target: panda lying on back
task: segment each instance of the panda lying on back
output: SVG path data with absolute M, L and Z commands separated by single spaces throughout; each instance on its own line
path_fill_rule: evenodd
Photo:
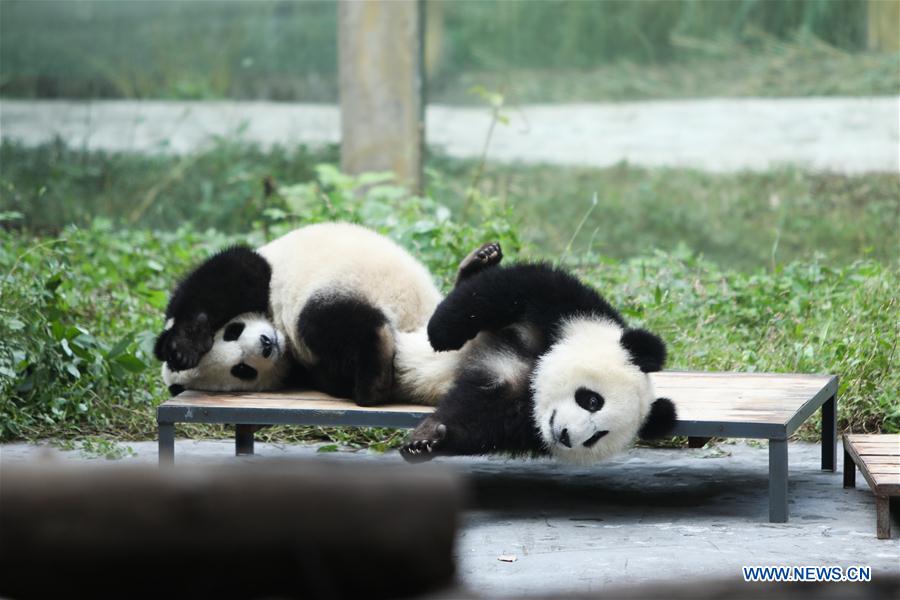
M 304 383 L 331 394 L 351 398 L 361 405 L 382 403 L 392 392 L 395 335 L 423 327 L 441 298 L 428 270 L 395 242 L 364 227 L 345 223 L 325 223 L 299 228 L 256 250 L 240 246 L 221 251 L 200 265 L 177 286 L 166 311 L 167 324 L 155 343 L 155 356 L 164 363 L 163 375 L 173 394 L 183 389 L 236 390 L 260 390 L 281 387 L 294 375 L 300 374 Z
M 628 328 L 620 315 L 600 295 L 570 274 L 544 264 L 519 264 L 509 267 L 489 267 L 459 283 L 436 310 L 427 327 L 429 343 L 440 354 L 457 355 L 454 382 L 433 413 L 416 428 L 401 453 L 409 462 L 427 460 L 436 455 L 480 454 L 498 452 L 517 454 L 549 454 L 562 460 L 584 463 L 595 462 L 623 449 L 638 435 L 643 438 L 659 437 L 671 431 L 676 421 L 675 407 L 668 398 L 656 398 L 648 374 L 663 369 L 666 348 L 660 339 L 649 331 Z

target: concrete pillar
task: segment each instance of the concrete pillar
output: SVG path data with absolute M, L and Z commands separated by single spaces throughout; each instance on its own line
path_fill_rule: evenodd
M 417 192 L 421 191 L 424 135 L 423 16 L 423 0 L 341 0 L 338 11 L 338 32 L 341 109 L 341 153 L 343 170 L 349 173 L 359 173 L 367 171 L 393 171 L 400 182 Z
M 900 0 L 869 0 L 867 4 L 868 14 L 867 41 L 870 50 L 889 52 L 900 50 Z

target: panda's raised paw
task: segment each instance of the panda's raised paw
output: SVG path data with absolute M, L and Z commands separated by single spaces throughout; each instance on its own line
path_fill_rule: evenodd
M 441 447 L 446 438 L 447 432 L 446 425 L 428 416 L 413 432 L 409 441 L 400 448 L 400 453 L 407 462 L 414 463 L 424 462 L 432 459 Z
M 458 279 L 460 280 L 476 273 L 487 267 L 495 265 L 501 262 L 503 256 L 500 244 L 496 242 L 490 242 L 483 245 L 471 252 L 459 265 Z
M 502 260 L 502 251 L 499 243 L 494 242 L 485 244 L 476 251 L 476 259 L 485 266 L 490 266 L 499 262 Z

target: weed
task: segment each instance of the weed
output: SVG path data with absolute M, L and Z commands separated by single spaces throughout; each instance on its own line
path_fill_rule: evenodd
M 306 183 L 282 186 L 256 200 L 256 211 L 240 235 L 183 225 L 170 230 L 120 229 L 98 217 L 81 226 L 70 225 L 47 237 L 30 230 L 27 202 L 1 211 L 0 270 L 0 440 L 97 436 L 136 439 L 155 435 L 154 407 L 167 396 L 151 351 L 170 289 L 184 272 L 216 250 L 236 242 L 257 245 L 296 226 L 330 219 L 363 223 L 391 237 L 421 258 L 446 290 L 461 256 L 485 240 L 500 240 L 510 260 L 537 254 L 519 236 L 522 212 L 503 199 L 481 192 L 473 198 L 473 222 L 457 221 L 438 196 L 410 197 L 383 173 L 349 177 L 331 166 L 319 165 Z M 895 396 L 900 383 L 896 365 L 899 312 L 895 291 L 900 285 L 900 270 L 895 262 L 845 256 L 842 262 L 818 255 L 742 269 L 719 265 L 684 245 L 654 251 L 649 240 L 628 259 L 612 258 L 595 243 L 583 249 L 576 238 L 571 251 L 559 260 L 610 298 L 629 320 L 658 332 L 669 344 L 672 369 L 837 373 L 840 377 L 839 424 L 844 431 L 900 431 L 900 409 Z M 405 433 L 381 429 L 272 428 L 260 433 L 261 439 L 312 440 L 378 450 L 396 446 Z M 836 189 L 849 189 L 848 197 L 863 206 L 877 197 L 877 178 L 863 195 L 841 178 Z M 179 433 L 224 436 L 223 427 L 181 426 Z M 667 186 L 663 176 L 641 171 L 651 185 Z M 110 448 L 96 439 L 88 444 L 89 451 L 104 453 Z M 801 436 L 818 436 L 814 420 L 801 430 Z M 794 173 L 807 184 L 830 180 Z M 735 186 L 755 176 L 742 175 L 726 181 Z M 636 175 L 621 169 L 611 174 L 626 180 Z M 885 189 L 896 189 L 896 178 L 885 177 Z M 694 181 L 702 176 L 690 172 L 681 181 Z M 589 230 L 593 213 L 584 218 Z

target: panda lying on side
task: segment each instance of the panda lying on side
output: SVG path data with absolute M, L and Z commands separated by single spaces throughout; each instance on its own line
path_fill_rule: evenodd
M 549 454 L 564 460 L 592 463 L 623 449 L 637 434 L 644 438 L 665 435 L 675 423 L 675 407 L 665 398 L 656 399 L 647 373 L 662 369 L 666 349 L 657 336 L 640 329 L 627 329 L 620 315 L 594 291 L 566 272 L 537 263 L 498 268 L 502 255 L 498 244 L 486 244 L 469 255 L 461 264 L 456 287 L 438 307 L 426 329 L 392 330 L 394 383 L 391 400 L 439 405 L 416 429 L 401 452 L 408 461 L 426 460 L 436 455 L 499 452 Z M 264 390 L 285 387 L 297 369 L 279 328 L 261 312 L 242 315 L 224 324 L 212 337 L 211 347 L 193 369 L 177 371 L 164 364 L 163 375 L 173 394 L 183 389 L 226 390 Z M 240 377 L 246 366 L 254 370 L 254 379 Z M 327 320 L 318 325 L 327 329 Z M 346 348 L 351 357 L 355 348 Z
M 673 429 L 677 415 L 670 399 L 655 397 L 648 373 L 661 370 L 665 360 L 665 345 L 650 331 L 628 328 L 620 315 L 597 293 L 567 272 L 542 264 L 521 264 L 485 269 L 461 282 L 437 308 L 427 327 L 429 343 L 439 354 L 455 355 L 456 368 L 452 385 L 431 416 L 424 418 L 400 453 L 412 463 L 436 456 L 504 452 L 514 454 L 548 454 L 565 461 L 587 463 L 598 461 L 625 448 L 637 434 L 643 438 L 661 437 Z
M 334 395 L 351 398 L 362 406 L 381 403 L 392 393 L 395 335 L 423 327 L 441 298 L 428 270 L 392 240 L 360 226 L 344 223 L 327 223 L 302 227 L 256 250 L 240 246 L 221 251 L 200 265 L 178 285 L 168 304 L 165 329 L 156 340 L 155 355 L 164 363 L 163 376 L 173 395 L 183 389 L 251 391 L 282 387 L 298 373 L 305 384 Z
M 209 346 L 189 368 L 174 368 L 170 359 L 162 367 L 163 379 L 173 397 L 186 390 L 221 391 L 259 391 L 298 387 L 311 387 L 365 404 L 352 394 L 362 386 L 350 387 L 356 371 L 370 362 L 386 370 L 394 382 L 389 392 L 392 400 L 434 405 L 450 389 L 456 364 L 453 353 L 435 353 L 428 344 L 425 324 L 440 298 L 425 267 L 389 240 L 357 226 L 334 224 L 305 227 L 260 249 L 258 253 L 246 248 L 226 250 L 203 264 L 180 285 L 170 304 L 168 316 L 179 322 L 190 294 L 201 289 L 198 282 L 212 280 L 203 270 L 239 275 L 251 269 L 235 264 L 234 252 L 261 270 L 270 263 L 273 267 L 272 282 L 286 273 L 299 277 L 316 273 L 315 278 L 273 288 L 272 305 L 293 308 L 294 318 L 282 318 L 280 327 L 261 308 L 234 316 L 214 330 L 209 339 L 194 340 L 196 326 L 177 332 L 171 324 L 156 343 L 162 360 L 170 344 Z M 499 244 L 485 244 L 471 252 L 459 265 L 457 283 L 502 259 Z M 285 252 L 273 254 L 271 247 L 280 244 L 293 251 L 298 266 L 284 259 Z M 384 308 L 385 319 L 366 320 L 377 302 Z M 210 294 L 228 296 L 235 286 L 210 288 Z M 293 322 L 298 323 L 293 341 L 283 328 Z M 211 318 L 200 312 L 204 329 L 211 329 Z M 318 272 L 302 263 L 311 260 L 323 266 Z M 310 348 L 322 353 L 308 360 L 295 360 L 308 355 Z M 193 305 L 210 307 L 214 303 L 201 299 Z M 327 258 L 328 251 L 341 251 L 332 261 Z M 403 299 L 414 299 L 412 306 L 403 306 Z M 353 294 L 347 289 L 354 284 L 359 288 Z M 255 288 L 264 289 L 264 281 L 258 281 Z M 355 258 L 356 253 L 364 253 L 369 258 Z M 371 261 L 383 261 L 375 270 Z M 367 276 L 376 278 L 366 287 Z M 320 232 L 330 234 L 321 240 Z

